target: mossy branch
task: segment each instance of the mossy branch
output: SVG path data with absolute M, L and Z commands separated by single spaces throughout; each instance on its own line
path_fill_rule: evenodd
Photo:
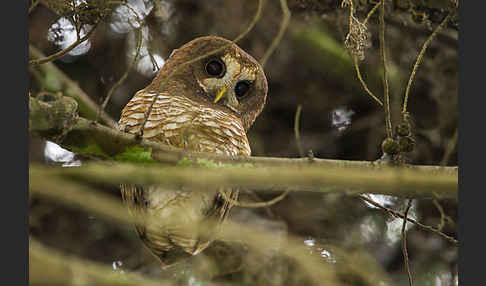
M 138 146 L 143 150 L 149 150 L 152 159 L 163 163 L 175 165 L 184 159 L 190 162 L 210 161 L 213 167 L 226 164 L 250 166 L 254 168 L 218 168 L 217 172 L 212 169 L 204 168 L 186 169 L 178 167 L 165 167 L 157 166 L 141 168 L 140 165 L 117 165 L 117 168 L 107 168 L 106 164 L 92 165 L 66 170 L 55 169 L 45 175 L 55 174 L 81 176 L 85 179 L 115 184 L 124 183 L 186 185 L 201 188 L 213 188 L 220 185 L 272 190 L 315 191 L 321 192 L 342 191 L 353 194 L 364 193 L 375 193 L 406 197 L 457 198 L 457 167 L 423 166 L 414 166 L 392 167 L 384 163 L 373 162 L 299 158 L 242 157 L 230 157 L 218 154 L 194 152 L 150 141 L 100 125 L 77 116 L 70 100 L 61 97 L 49 102 L 43 102 L 36 98 L 30 97 L 30 134 L 41 136 L 46 139 L 51 140 L 74 152 L 113 160 L 126 151 L 129 147 Z M 32 172 L 41 172 L 43 167 L 31 165 Z
M 62 130 L 57 129 L 55 119 L 44 124 L 38 120 L 39 116 L 44 116 L 44 113 L 52 113 L 51 104 L 66 104 L 65 110 L 69 110 L 70 101 L 65 101 L 62 97 L 58 97 L 53 101 L 42 104 L 37 103 L 30 105 L 29 119 L 31 123 L 30 130 L 31 134 L 41 136 L 56 143 L 69 150 L 87 147 L 87 143 L 96 144 L 96 148 L 102 151 L 109 156 L 115 156 L 125 151 L 127 147 L 139 146 L 145 149 L 151 148 L 153 159 L 162 163 L 176 164 L 184 158 L 194 161 L 201 158 L 213 161 L 217 163 L 236 164 L 250 163 L 257 166 L 307 165 L 311 162 L 312 166 L 333 167 L 374 167 L 383 165 L 372 161 L 333 160 L 313 158 L 310 162 L 308 158 L 287 158 L 265 157 L 248 157 L 244 156 L 232 157 L 211 153 L 193 152 L 185 149 L 177 148 L 144 139 L 139 139 L 136 135 L 125 133 L 77 116 L 77 114 L 63 115 L 73 119 L 73 123 Z M 414 165 L 405 165 L 405 167 L 423 172 L 451 174 L 457 174 L 457 167 L 424 166 Z M 32 97 L 30 100 L 34 102 L 43 101 Z M 51 114 L 51 118 L 56 118 L 56 114 Z M 72 108 L 70 112 L 77 113 Z
M 236 188 L 256 189 L 262 191 L 280 191 L 285 190 L 315 192 L 341 192 L 349 195 L 365 193 L 382 194 L 403 197 L 457 198 L 458 189 L 457 174 L 432 173 L 422 172 L 408 168 L 394 168 L 386 167 L 376 168 L 308 166 L 293 167 L 289 166 L 259 167 L 237 167 L 225 166 L 217 168 L 160 166 L 156 164 L 146 165 L 122 163 L 89 163 L 77 168 L 47 168 L 39 165 L 31 164 L 30 169 L 31 180 L 35 177 L 73 179 L 90 182 L 117 185 L 122 183 L 146 185 L 155 184 L 171 187 L 185 187 L 202 191 L 210 191 L 222 186 Z
M 73 98 L 78 102 L 80 115 L 87 118 L 94 119 L 97 111 L 99 110 L 99 106 L 81 89 L 77 83 L 72 80 L 51 62 L 46 63 L 41 65 L 37 65 L 35 68 L 39 71 L 38 76 L 38 80 L 42 80 L 43 87 L 46 91 L 53 92 L 62 91 L 64 94 Z M 115 127 L 116 123 L 106 112 L 101 112 L 100 117 L 102 122 L 111 127 Z M 30 45 L 29 50 L 30 57 L 35 59 L 46 57 L 38 49 Z

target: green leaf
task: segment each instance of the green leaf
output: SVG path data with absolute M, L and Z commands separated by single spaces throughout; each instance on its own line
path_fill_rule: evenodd
M 209 160 L 200 158 L 198 159 L 197 160 L 197 165 L 200 166 L 210 168 L 214 168 L 223 167 L 224 165 L 220 163 L 219 164 Z
M 93 143 L 81 147 L 77 146 L 72 146 L 71 149 L 72 152 L 83 155 L 91 155 L 101 157 L 105 159 L 110 159 L 111 157 L 104 152 L 97 144 Z
M 193 164 L 192 160 L 191 160 L 186 157 L 185 157 L 179 161 L 178 162 L 176 166 L 179 167 L 191 167 Z
M 133 146 L 131 147 L 127 147 L 125 151 L 123 153 L 117 154 L 114 158 L 114 160 L 123 162 L 142 163 L 156 163 L 156 161 L 151 157 L 152 149 L 150 148 L 146 149 L 146 150 L 139 146 Z

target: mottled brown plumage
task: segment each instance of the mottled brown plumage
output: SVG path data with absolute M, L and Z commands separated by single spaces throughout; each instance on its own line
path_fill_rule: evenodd
M 143 121 L 155 96 L 157 97 L 143 131 L 143 137 L 170 145 L 200 152 L 211 152 L 232 155 L 250 155 L 251 150 L 245 133 L 262 110 L 266 100 L 267 84 L 263 70 L 259 63 L 229 40 L 211 36 L 198 38 L 186 44 L 173 52 L 151 84 L 136 94 L 124 108 L 119 123 L 119 130 L 131 133 L 139 133 Z M 232 205 L 221 196 L 221 191 L 233 199 L 237 199 L 237 191 L 220 189 L 210 193 L 187 190 L 164 189 L 159 186 L 134 186 L 123 185 L 121 191 L 132 215 L 141 217 L 145 222 L 137 226 L 137 231 L 143 242 L 160 260 L 165 265 L 171 264 L 185 257 L 199 253 L 209 245 Z M 182 64 L 224 46 L 222 51 L 186 65 Z M 220 221 L 200 229 L 196 226 L 208 221 Z M 168 79 L 169 73 L 178 70 Z

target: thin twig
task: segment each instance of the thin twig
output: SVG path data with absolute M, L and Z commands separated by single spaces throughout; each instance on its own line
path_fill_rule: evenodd
M 116 89 L 125 81 L 127 77 L 129 72 L 133 67 L 138 59 L 138 58 L 142 44 L 142 31 L 143 25 L 142 21 L 135 10 L 131 6 L 126 3 L 119 1 L 112 1 L 111 4 L 118 4 L 126 6 L 136 17 L 138 24 L 139 22 L 138 37 L 136 51 L 134 56 L 132 60 L 124 73 L 118 81 L 112 86 L 108 92 L 106 97 L 99 110 L 96 117 L 95 122 L 97 122 L 99 117 L 100 113 L 105 110 L 106 106 L 111 98 Z
M 352 0 L 343 0 L 341 3 L 341 7 L 346 7 L 348 5 L 350 6 L 349 13 L 349 21 L 348 26 L 350 31 L 353 24 L 352 22 L 354 15 L 354 5 Z
M 383 105 L 382 101 L 373 94 L 363 79 L 359 68 L 357 55 L 353 55 L 354 62 L 354 66 L 357 74 L 357 76 L 362 86 L 367 93 L 381 106 L 383 106 Z
M 366 24 L 370 18 L 375 12 L 377 8 L 381 5 L 382 2 L 379 2 L 375 4 L 375 5 L 370 11 L 367 15 L 367 16 L 363 22 L 363 25 L 367 25 Z
M 264 201 L 263 199 L 259 197 L 255 191 L 249 191 L 248 194 L 250 196 L 256 201 Z M 277 217 L 274 212 L 273 212 L 271 208 L 266 207 L 265 209 L 264 209 L 267 214 L 270 218 L 275 218 Z
M 268 201 L 258 202 L 243 202 L 235 200 L 227 196 L 225 192 L 220 192 L 220 193 L 224 198 L 227 201 L 236 206 L 243 207 L 252 208 L 256 208 L 267 207 L 273 205 L 282 200 L 290 193 L 290 190 L 287 190 L 278 196 Z
M 380 54 L 383 67 L 383 74 L 382 78 L 384 91 L 384 106 L 386 122 L 386 130 L 387 138 L 393 138 L 393 131 L 391 121 L 390 105 L 388 81 L 387 74 L 386 55 L 385 48 L 386 50 L 385 43 L 385 19 L 384 21 L 385 9 L 384 0 L 382 0 L 380 7 L 380 13 L 379 17 L 380 21 L 380 34 L 379 38 L 380 42 Z
M 33 9 L 40 3 L 40 0 L 33 0 L 31 6 L 29 7 L 28 14 L 30 14 Z
M 181 69 L 186 66 L 192 63 L 196 62 L 209 56 L 217 53 L 229 47 L 232 44 L 228 44 L 216 49 L 211 51 L 207 53 L 193 59 L 185 62 L 180 65 L 171 71 L 165 79 L 161 82 L 159 86 L 159 91 L 166 84 L 171 77 Z M 235 43 L 239 41 L 244 37 L 252 30 L 256 23 L 260 18 L 263 5 L 263 0 L 258 0 L 258 5 L 257 10 L 254 17 L 249 25 L 246 30 L 236 37 L 232 42 Z M 153 98 L 146 113 L 139 132 L 137 136 L 142 137 L 143 135 L 144 128 L 147 122 L 153 108 L 153 106 L 156 101 L 158 97 L 159 93 L 157 93 Z
M 448 144 L 443 157 L 440 164 L 442 166 L 446 166 L 449 160 L 452 153 L 455 149 L 457 144 L 458 136 L 458 128 L 456 127 L 453 137 L 450 140 Z
M 264 54 L 260 61 L 260 62 L 262 66 L 263 67 L 278 45 L 281 41 L 285 32 L 286 31 L 291 18 L 291 13 L 288 7 L 287 2 L 286 0 L 280 0 L 280 2 L 282 13 L 282 19 L 279 31 L 277 35 L 274 39 L 269 47 Z
M 71 16 L 72 23 L 74 24 L 74 27 L 76 31 L 76 34 L 78 39 L 80 38 L 81 28 L 81 23 L 77 20 L 80 18 L 76 16 L 79 16 L 75 13 L 72 13 Z M 71 0 L 70 3 L 72 12 L 73 11 L 75 11 L 77 5 L 76 4 L 76 0 Z
M 356 73 L 361 85 L 368 94 L 381 106 L 383 106 L 382 101 L 375 96 L 368 87 L 361 74 L 358 62 L 358 55 L 355 51 L 350 51 L 350 53 L 353 57 L 353 64 L 355 68 Z M 349 5 L 349 32 L 346 37 L 346 41 L 350 39 L 353 28 L 353 19 L 355 19 L 354 14 L 354 6 L 353 2 L 348 0 L 344 0 L 341 5 L 343 8 L 345 5 Z M 365 20 L 362 24 L 363 29 L 366 29 L 366 23 L 371 16 L 376 10 L 381 2 L 378 2 L 368 14 Z M 359 22 L 356 20 L 358 23 L 355 25 L 359 25 Z M 364 59 L 364 52 L 362 56 Z
M 416 74 L 416 72 L 421 62 L 426 50 L 430 43 L 434 38 L 437 34 L 444 26 L 450 18 L 452 13 L 449 13 L 433 32 L 427 39 L 423 45 L 421 50 L 419 53 L 414 65 L 408 81 L 406 89 L 403 103 L 402 108 L 402 113 L 406 113 L 407 111 L 407 107 L 410 88 L 414 78 Z
M 29 65 L 38 65 L 46 63 L 54 60 L 61 57 L 66 54 L 72 50 L 80 44 L 87 40 L 95 30 L 97 26 L 98 23 L 95 23 L 92 28 L 86 35 L 81 38 L 78 37 L 78 38 L 75 42 L 65 49 L 46 57 L 38 59 L 34 59 L 29 61 Z
M 442 207 L 436 199 L 435 200 L 434 198 L 433 203 L 439 212 L 441 216 L 440 218 L 440 222 L 438 226 L 437 227 L 438 230 L 441 231 L 445 225 L 445 220 L 446 216 L 444 211 Z
M 304 154 L 300 139 L 300 132 L 299 132 L 301 109 L 302 111 L 302 105 L 299 104 L 296 111 L 294 121 L 294 133 L 296 142 L 300 157 L 304 157 Z
M 440 165 L 442 166 L 446 166 L 452 153 L 456 146 L 458 137 L 458 128 L 456 128 L 453 136 L 450 140 L 443 158 L 442 159 Z M 454 224 L 453 220 L 448 216 L 445 213 L 442 207 L 436 199 L 432 201 L 438 210 L 441 216 L 439 225 L 437 227 L 438 230 L 441 231 L 445 225 L 445 221 L 447 220 L 451 223 Z
M 244 38 L 254 27 L 255 26 L 257 21 L 260 19 L 263 6 L 263 0 L 258 0 L 258 5 L 257 10 L 251 22 L 245 31 L 236 37 L 236 38 L 232 41 L 236 43 L 237 42 Z
M 419 222 L 414 219 L 410 218 L 407 217 L 406 220 L 412 223 L 425 230 L 430 231 L 437 234 L 455 245 L 458 246 L 458 242 L 457 240 L 430 226 L 425 225 Z M 367 202 L 376 207 L 384 210 L 394 216 L 397 217 L 404 219 L 403 215 L 372 200 L 363 195 L 359 195 L 360 198 Z
M 157 62 L 154 57 L 152 52 L 149 50 L 148 49 L 148 54 L 150 58 L 153 68 L 154 73 L 155 72 L 160 70 L 160 68 Z
M 409 260 L 408 255 L 406 241 L 406 230 L 407 216 L 412 203 L 412 199 L 409 199 L 408 202 L 404 215 L 404 218 L 402 226 L 402 251 L 404 258 L 405 268 L 408 276 L 409 284 L 411 286 L 413 286 L 413 282 L 409 264 Z

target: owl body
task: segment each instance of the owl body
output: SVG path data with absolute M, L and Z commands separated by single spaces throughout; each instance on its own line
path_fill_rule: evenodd
M 241 155 L 250 155 L 251 151 L 245 130 L 239 118 L 222 110 L 216 110 L 183 96 L 176 95 L 170 96 L 166 92 L 158 95 L 144 128 L 143 138 L 161 142 L 171 146 L 189 149 L 193 151 L 225 154 L 234 156 Z M 122 112 L 122 116 L 119 122 L 119 129 L 131 133 L 138 134 L 146 112 L 154 97 L 157 93 L 140 90 L 125 107 Z
M 194 151 L 224 154 L 231 156 L 244 155 L 249 156 L 251 152 L 246 132 L 262 109 L 266 99 L 267 85 L 265 76 L 261 67 L 256 61 L 233 43 L 224 39 L 210 36 L 195 39 L 173 52 L 156 77 L 150 85 L 136 93 L 122 111 L 118 126 L 119 130 L 138 135 L 151 103 L 155 100 L 143 130 L 143 138 Z M 131 214 L 143 221 L 135 226 L 142 241 L 163 265 L 170 265 L 188 256 L 198 254 L 210 244 L 232 206 L 231 200 L 223 198 L 237 199 L 237 190 L 219 188 L 209 192 L 201 192 L 188 189 L 168 189 L 158 185 L 146 186 L 121 185 L 122 197 L 128 205 Z M 192 63 L 184 64 L 189 61 L 216 49 L 221 49 L 219 53 L 210 55 Z

